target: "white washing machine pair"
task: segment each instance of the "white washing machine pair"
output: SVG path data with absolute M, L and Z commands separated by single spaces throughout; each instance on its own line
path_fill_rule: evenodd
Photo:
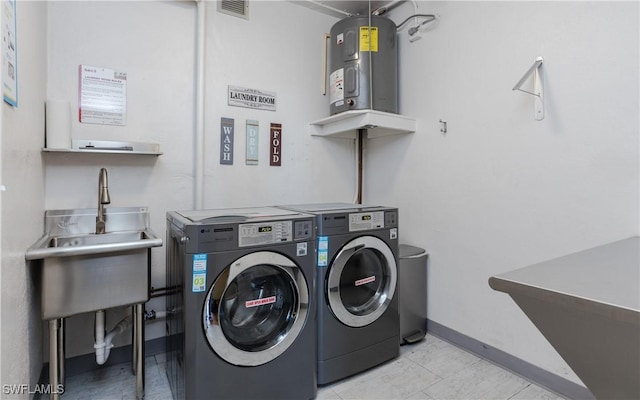
M 316 372 L 316 313 L 315 294 L 316 264 L 315 215 L 272 207 L 254 208 L 167 212 L 167 285 L 176 292 L 167 297 L 167 372 L 174 399 L 313 399 L 317 393 Z
M 282 206 L 287 209 L 315 215 L 317 228 L 317 329 L 317 376 L 319 385 L 327 384 L 360 372 L 395 358 L 399 355 L 400 335 L 397 286 L 399 253 L 398 236 L 398 208 L 356 205 L 347 203 L 331 203 Z

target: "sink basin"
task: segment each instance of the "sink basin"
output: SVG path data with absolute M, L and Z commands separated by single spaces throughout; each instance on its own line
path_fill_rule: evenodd
M 25 252 L 26 260 L 42 260 L 41 286 L 42 294 L 42 318 L 46 320 L 65 317 L 81 313 L 121 306 L 143 303 L 149 300 L 151 255 L 151 248 L 162 246 L 162 241 L 148 227 L 148 210 L 142 206 L 134 208 L 115 208 L 107 210 L 107 233 L 96 234 L 88 228 L 95 229 L 95 218 L 98 210 L 53 210 L 45 212 L 45 234 Z
M 63 237 L 52 237 L 48 244 L 48 247 L 65 247 L 69 246 L 73 247 L 84 246 L 92 246 L 110 244 L 123 244 L 148 239 L 150 238 L 147 232 L 137 232 L 116 232 L 101 234 L 93 234 L 73 236 Z
M 28 260 L 44 259 L 54 257 L 65 257 L 83 255 L 111 253 L 118 251 L 140 249 L 161 246 L 163 241 L 147 229 L 143 231 L 110 232 L 103 234 L 98 234 L 90 233 L 82 235 L 60 236 L 45 235 L 37 242 L 27 250 L 25 257 Z

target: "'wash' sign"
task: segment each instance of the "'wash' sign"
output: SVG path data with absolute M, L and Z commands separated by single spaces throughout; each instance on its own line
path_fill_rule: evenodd
M 233 153 L 234 131 L 234 119 L 228 118 L 221 118 L 221 128 L 220 151 L 220 164 L 231 165 L 233 164 Z

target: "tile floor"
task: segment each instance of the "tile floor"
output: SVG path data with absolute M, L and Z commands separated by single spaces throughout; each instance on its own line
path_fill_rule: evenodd
M 317 400 L 378 399 L 402 399 L 421 400 L 438 399 L 461 400 L 473 399 L 550 400 L 561 400 L 562 398 L 503 369 L 432 335 L 428 334 L 425 340 L 415 344 L 402 346 L 399 358 L 347 379 L 319 388 Z M 61 400 L 135 399 L 135 378 L 131 372 L 129 362 L 67 378 L 66 391 Z M 171 394 L 166 375 L 164 354 L 146 357 L 145 400 L 171 400 Z

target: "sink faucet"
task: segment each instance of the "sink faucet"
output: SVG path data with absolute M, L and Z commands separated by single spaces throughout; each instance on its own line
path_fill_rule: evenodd
M 110 197 L 108 189 L 108 180 L 107 171 L 105 168 L 101 168 L 99 173 L 98 192 L 98 211 L 96 219 L 96 234 L 105 234 L 105 222 L 106 218 L 104 204 L 110 204 Z

